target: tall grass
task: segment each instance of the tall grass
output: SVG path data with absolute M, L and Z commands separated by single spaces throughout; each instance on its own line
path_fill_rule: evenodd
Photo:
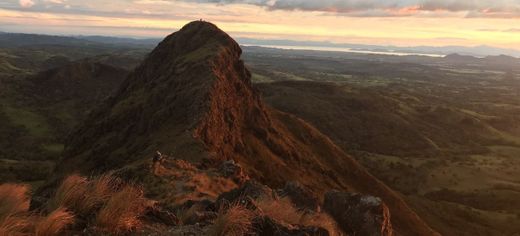
M 30 229 L 32 225 L 32 222 L 27 217 L 23 216 L 8 216 L 0 220 L 0 235 L 5 236 L 22 236 L 29 235 Z
M 275 199 L 267 198 L 261 198 L 257 200 L 256 199 L 255 204 L 258 209 L 260 214 L 267 216 L 273 219 L 278 222 L 281 222 L 289 224 L 300 224 L 302 217 L 302 213 L 296 209 L 288 198 Z
M 63 181 L 56 191 L 54 197 L 49 200 L 48 205 L 48 211 L 54 211 L 63 207 L 69 209 L 76 211 L 80 211 L 84 209 L 89 203 L 84 201 L 87 194 L 89 194 L 88 187 L 88 182 L 87 178 L 77 175 L 71 175 L 63 180 Z
M 103 206 L 97 215 L 95 221 L 98 228 L 102 231 L 118 234 L 129 232 L 138 229 L 142 224 L 140 219 L 144 214 L 147 201 L 144 197 L 143 191 L 139 188 L 131 185 L 127 185 L 111 196 L 107 203 Z
M 57 190 L 53 198 L 48 202 L 49 210 L 55 210 L 61 207 L 66 207 L 78 215 L 83 216 L 88 216 L 92 214 L 103 206 L 117 190 L 118 186 L 122 183 L 119 179 L 107 174 L 88 180 L 87 178 L 77 175 L 71 175 L 65 179 Z
M 29 208 L 30 201 L 28 193 L 29 193 L 29 189 L 26 185 L 8 184 L 2 184 L 0 187 L 0 222 L 2 222 L 5 218 L 16 215 L 22 213 L 27 212 Z
M 47 216 L 43 218 L 36 224 L 35 231 L 35 236 L 53 236 L 58 235 L 64 231 L 68 226 L 74 223 L 74 215 L 65 208 L 58 208 L 52 212 Z
M 229 208 L 225 209 L 223 208 L 219 210 L 218 216 L 214 223 L 211 227 L 209 235 L 214 236 L 241 236 L 246 234 L 252 231 L 252 221 L 255 215 L 255 213 L 244 206 L 237 204 L 232 204 Z
M 90 179 L 77 175 L 72 175 L 64 179 L 52 198 L 47 203 L 47 209 L 50 213 L 46 216 L 31 215 L 28 211 L 30 202 L 27 187 L 22 185 L 8 184 L 0 185 L 0 236 L 11 236 L 25 235 L 48 236 L 61 234 L 66 228 L 74 223 L 76 218 L 86 220 L 89 225 L 109 235 L 115 235 L 130 232 L 139 228 L 142 224 L 141 219 L 149 202 L 145 197 L 141 188 L 133 185 L 125 184 L 119 179 L 109 174 Z

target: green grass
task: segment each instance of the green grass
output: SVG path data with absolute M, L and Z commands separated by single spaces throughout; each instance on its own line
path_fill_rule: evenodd
M 64 144 L 58 143 L 55 143 L 51 144 L 46 144 L 42 145 L 43 150 L 45 150 L 52 153 L 61 153 L 64 149 Z
M 21 108 L 15 107 L 5 102 L 3 104 L 3 110 L 9 119 L 14 125 L 18 125 L 22 126 L 32 135 L 36 137 L 47 137 L 51 134 L 51 130 L 46 120 L 46 118 L 32 111 Z
M 270 82 L 272 82 L 275 81 L 270 78 L 266 76 L 254 73 L 253 72 L 251 80 L 255 83 Z

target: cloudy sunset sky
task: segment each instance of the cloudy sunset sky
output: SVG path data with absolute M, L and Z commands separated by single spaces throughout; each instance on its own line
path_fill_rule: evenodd
M 0 31 L 69 35 L 101 35 L 143 37 L 162 37 L 178 29 L 188 22 L 202 18 L 215 23 L 234 37 L 244 37 L 262 39 L 287 39 L 296 40 L 407 46 L 429 45 L 433 46 L 456 45 L 466 46 L 487 45 L 508 48 L 520 49 L 520 0 L 329 0 L 109 0 L 0 0 Z

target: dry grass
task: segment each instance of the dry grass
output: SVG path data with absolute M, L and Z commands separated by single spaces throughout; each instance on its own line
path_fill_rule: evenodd
M 76 175 L 71 175 L 63 181 L 47 204 L 47 208 L 51 213 L 46 216 L 31 216 L 28 210 L 30 203 L 27 186 L 8 184 L 0 185 L 0 236 L 7 235 L 32 235 L 43 236 L 58 235 L 69 226 L 74 223 L 75 218 L 86 220 L 91 225 L 107 234 L 114 235 L 130 232 L 139 228 L 142 224 L 140 219 L 144 214 L 148 201 L 144 196 L 142 189 L 133 185 L 123 184 L 121 180 L 110 175 L 104 175 L 91 179 Z
M 4 219 L 0 221 L 0 235 L 13 236 L 21 236 L 30 235 L 28 234 L 30 227 L 31 229 L 32 223 L 28 217 L 20 216 L 8 216 L 3 218 Z
M 274 199 L 268 198 L 261 198 L 255 201 L 255 205 L 259 208 L 258 213 L 273 219 L 278 222 L 293 225 L 297 225 L 318 227 L 326 229 L 331 236 L 343 235 L 336 222 L 332 217 L 325 213 L 305 212 L 297 210 L 292 203 L 289 198 Z
M 296 209 L 288 198 L 283 198 L 275 200 L 268 198 L 261 198 L 257 200 L 256 199 L 255 204 L 259 209 L 260 214 L 267 216 L 273 219 L 278 222 L 289 224 L 300 224 L 301 219 L 303 214 Z
M 77 175 L 72 175 L 67 177 L 58 188 L 53 198 L 49 200 L 48 205 L 48 211 L 54 211 L 63 207 L 70 209 L 77 213 L 82 211 L 86 208 L 88 204 L 85 200 L 85 196 L 89 193 L 88 188 L 88 182 L 87 178 Z
M 23 213 L 28 211 L 30 202 L 29 195 L 28 196 L 29 189 L 26 185 L 6 184 L 2 184 L 0 187 L 0 222 L 1 222 L 8 217 Z
M 121 181 L 111 175 L 107 174 L 108 175 L 102 175 L 93 179 L 89 180 L 87 178 L 76 175 L 71 175 L 65 179 L 57 190 L 54 198 L 49 201 L 49 210 L 54 210 L 64 206 L 80 216 L 89 216 L 102 207 L 110 198 L 113 195 L 117 192 L 117 188 L 121 185 Z
M 114 234 L 120 234 L 132 231 L 138 229 L 142 224 L 140 218 L 144 213 L 147 201 L 144 197 L 143 192 L 139 187 L 128 185 L 123 187 L 117 192 L 111 196 L 107 203 L 103 206 L 97 215 L 95 221 L 97 227 L 102 231 Z
M 36 224 L 35 231 L 35 236 L 53 236 L 58 235 L 64 231 L 68 226 L 74 223 L 74 215 L 65 208 L 58 208 L 47 216 L 43 218 Z
M 313 226 L 322 228 L 327 230 L 328 231 L 330 236 L 337 236 L 346 235 L 339 227 L 337 223 L 329 214 L 325 213 L 321 212 L 323 213 L 318 213 L 310 215 L 304 215 L 301 220 L 301 225 L 308 226 Z
M 223 209 L 219 210 L 218 216 L 211 228 L 209 235 L 214 236 L 240 236 L 245 235 L 252 230 L 252 221 L 255 215 L 255 213 L 244 206 L 237 204 L 235 204 L 230 206 L 227 210 Z

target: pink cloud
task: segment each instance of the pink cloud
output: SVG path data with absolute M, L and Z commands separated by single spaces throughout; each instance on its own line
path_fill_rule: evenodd
M 19 3 L 21 7 L 26 8 L 33 7 L 31 6 L 35 5 L 35 2 L 32 0 L 19 0 Z

